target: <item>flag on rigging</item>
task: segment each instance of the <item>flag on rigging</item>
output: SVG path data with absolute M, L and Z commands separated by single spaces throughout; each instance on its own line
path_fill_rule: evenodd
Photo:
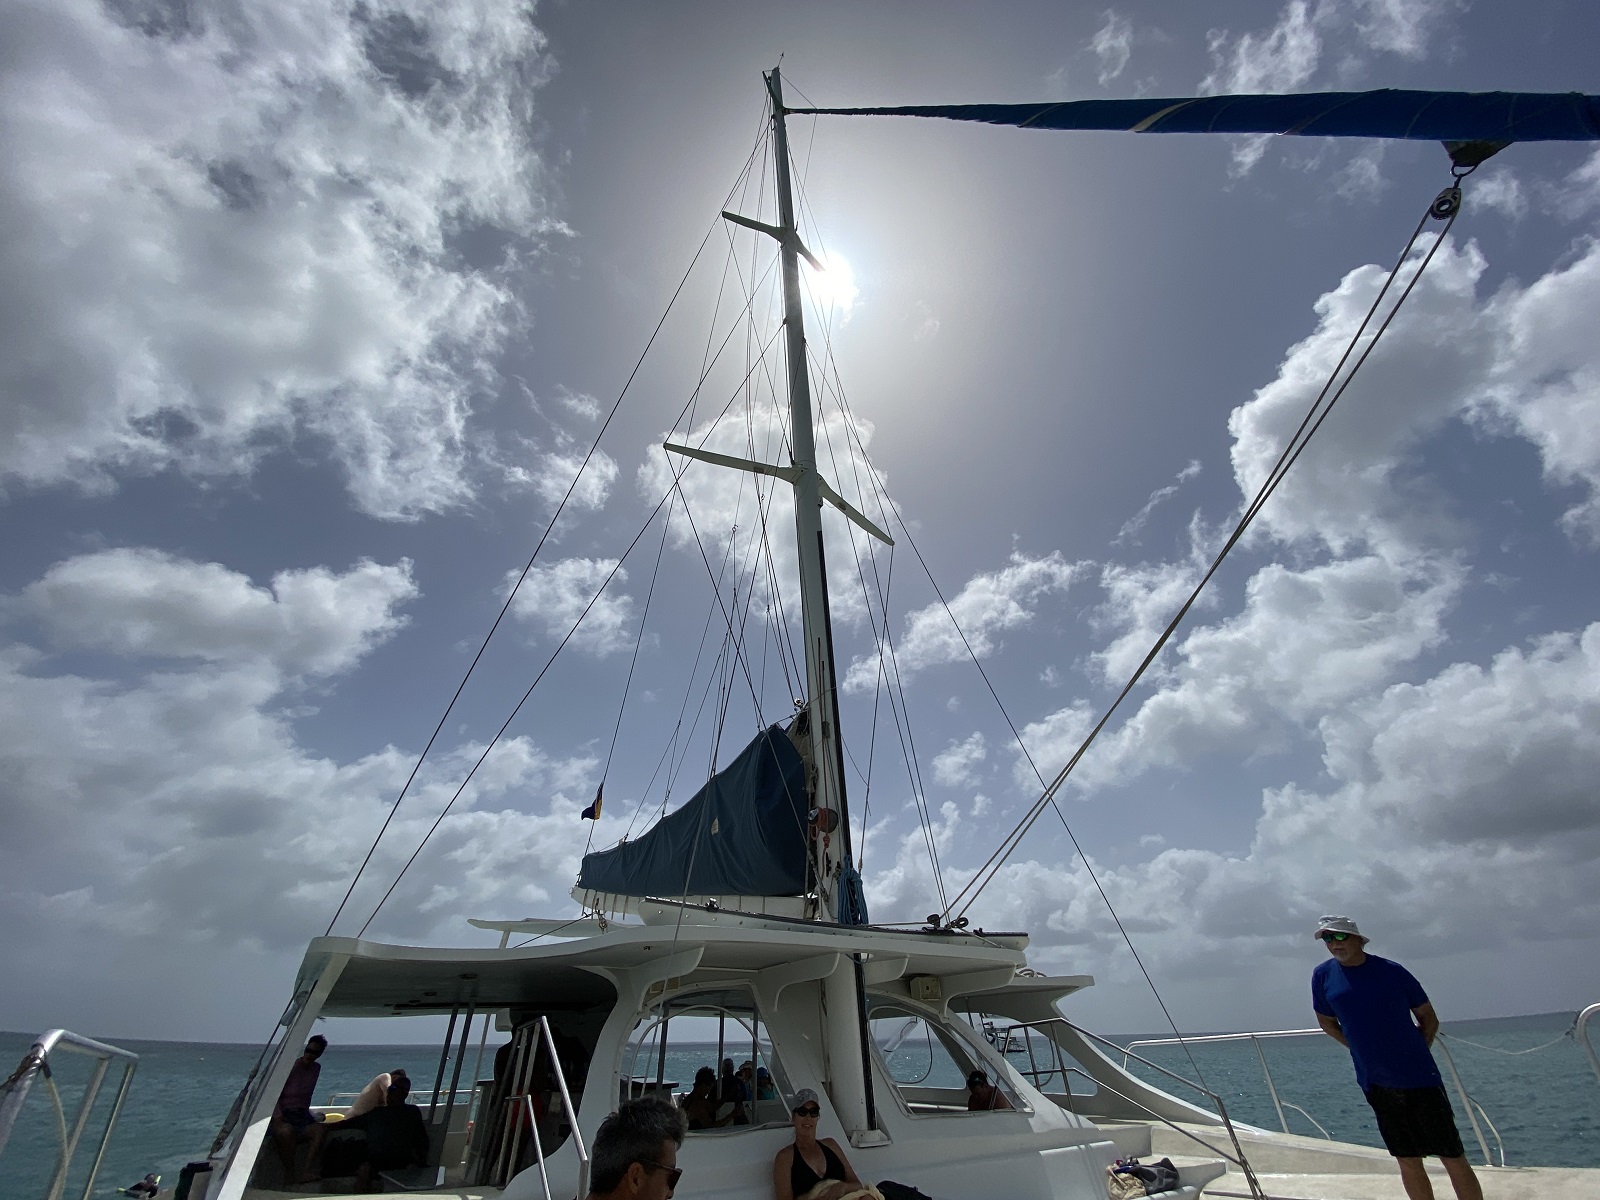
M 592 804 L 584 809 L 580 815 L 582 819 L 598 820 L 601 814 L 603 785 L 603 779 L 597 787 L 596 795 Z

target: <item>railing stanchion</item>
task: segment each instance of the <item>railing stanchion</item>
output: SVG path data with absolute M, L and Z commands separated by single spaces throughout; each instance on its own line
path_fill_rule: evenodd
M 1582 1044 L 1598 1081 L 1600 1079 L 1600 1060 L 1589 1038 L 1587 1027 L 1589 1019 L 1600 1014 L 1600 1004 L 1590 1004 L 1579 1013 L 1574 1026 L 1574 1038 Z
M 1468 1117 L 1475 1137 L 1482 1151 L 1485 1166 L 1493 1166 L 1493 1160 L 1474 1109 L 1474 1103 L 1464 1087 L 1449 1050 L 1442 1039 L 1435 1039 L 1435 1044 L 1442 1052 L 1452 1080 Z
M 1263 1074 L 1283 1132 L 1289 1132 L 1285 1114 L 1273 1081 L 1260 1039 L 1252 1035 L 1251 1040 L 1262 1066 Z

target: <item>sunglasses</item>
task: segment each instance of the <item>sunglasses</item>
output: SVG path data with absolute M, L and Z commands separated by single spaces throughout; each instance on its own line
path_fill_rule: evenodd
M 683 1168 L 670 1167 L 648 1160 L 639 1159 L 639 1162 L 649 1170 L 660 1170 L 666 1173 L 669 1192 L 675 1189 L 683 1174 Z
M 798 1108 L 793 1110 L 794 1115 L 811 1119 L 817 1119 L 820 1115 L 820 1107 L 815 1105 Z
M 1324 932 L 1318 935 L 1325 942 L 1343 943 L 1353 935 L 1342 932 Z

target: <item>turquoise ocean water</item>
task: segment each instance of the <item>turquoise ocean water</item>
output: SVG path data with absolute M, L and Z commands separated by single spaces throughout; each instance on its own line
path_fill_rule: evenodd
M 1500 1131 L 1508 1165 L 1600 1166 L 1600 1087 L 1581 1049 L 1569 1037 L 1533 1054 L 1513 1057 L 1493 1052 L 1525 1049 L 1560 1037 L 1572 1025 L 1572 1013 L 1452 1023 L 1445 1028 L 1463 1081 Z M 185 1162 L 203 1157 L 260 1049 L 249 1045 L 125 1040 L 106 1038 L 141 1055 L 127 1105 L 114 1131 L 94 1194 L 103 1197 L 155 1170 L 170 1187 Z M 1265 1042 L 1266 1057 L 1281 1099 L 1306 1109 L 1336 1139 L 1378 1145 L 1370 1113 L 1355 1087 L 1346 1052 L 1324 1037 Z M 59 1137 L 55 1109 L 43 1084 L 37 1082 L 0 1163 L 0 1196 L 23 1199 L 43 1195 L 56 1160 Z M 1195 1063 L 1238 1120 L 1278 1129 L 1277 1116 L 1262 1079 L 1261 1064 L 1249 1043 L 1194 1046 Z M 380 1071 L 403 1065 L 421 1091 L 429 1090 L 438 1066 L 438 1047 L 335 1045 L 325 1055 L 317 1099 L 325 1102 L 333 1092 L 354 1092 Z M 96 1119 L 90 1122 L 66 1196 L 79 1196 L 119 1072 L 112 1069 Z M 88 1060 L 61 1055 L 55 1078 L 70 1123 L 88 1073 Z M 696 1066 L 709 1065 L 715 1049 L 670 1048 L 667 1073 L 687 1087 Z M 0 1033 L 0 1068 L 8 1075 L 32 1041 L 33 1034 Z M 1176 1073 L 1194 1076 L 1180 1048 L 1160 1047 L 1141 1052 Z M 1287 1109 L 1290 1131 L 1315 1135 L 1317 1131 L 1303 1116 Z M 1480 1158 L 1465 1121 L 1460 1120 L 1471 1158 Z M 959 1087 L 959 1079 L 928 1081 Z M 908 1044 L 897 1055 L 918 1053 Z

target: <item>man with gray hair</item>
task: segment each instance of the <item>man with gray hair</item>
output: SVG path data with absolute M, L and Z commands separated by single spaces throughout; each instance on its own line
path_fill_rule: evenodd
M 1464 1153 L 1452 1110 L 1430 1048 L 1441 1024 L 1422 985 L 1401 964 L 1364 952 L 1368 940 L 1349 916 L 1329 915 L 1320 918 L 1313 936 L 1323 942 L 1331 956 L 1317 965 L 1312 976 L 1313 1007 L 1321 1030 L 1349 1049 L 1359 1084 L 1374 1112 L 1384 1145 L 1396 1159 L 1408 1200 L 1433 1200 L 1433 1189 L 1424 1166 L 1424 1157 L 1439 1156 L 1459 1200 L 1482 1200 L 1481 1188 Z
M 670 1102 L 652 1094 L 623 1103 L 599 1125 L 591 1153 L 591 1181 L 587 1200 L 666 1200 L 672 1196 L 683 1171 L 676 1166 L 677 1152 L 687 1134 L 684 1114 Z

